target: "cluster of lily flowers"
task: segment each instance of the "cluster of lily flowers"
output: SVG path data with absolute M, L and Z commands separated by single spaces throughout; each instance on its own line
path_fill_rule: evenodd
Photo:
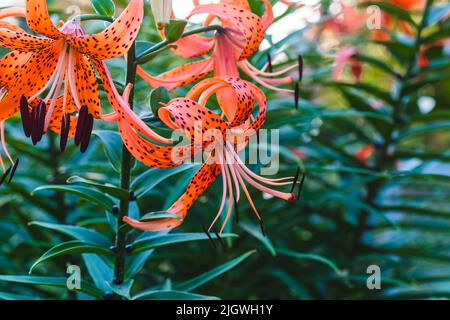
M 120 16 L 100 33 L 88 35 L 76 19 L 54 25 L 49 15 L 46 0 L 26 0 L 25 8 L 11 8 L 0 10 L 0 46 L 12 50 L 0 60 L 0 123 L 2 148 L 11 165 L 8 170 L 2 158 L 1 163 L 4 172 L 1 182 L 11 179 L 19 161 L 13 161 L 6 147 L 4 128 L 6 120 L 20 113 L 25 134 L 36 145 L 47 131 L 51 130 L 60 135 L 60 147 L 63 152 L 70 138 L 84 152 L 88 147 L 95 120 L 116 123 L 125 146 L 137 160 L 148 166 L 156 168 L 168 168 L 180 165 L 184 161 L 176 161 L 171 155 L 177 154 L 181 160 L 186 160 L 196 146 L 193 137 L 198 130 L 216 129 L 225 137 L 227 131 L 237 132 L 242 138 L 256 134 L 265 122 L 267 104 L 264 92 L 252 82 L 241 79 L 239 69 L 261 86 L 276 91 L 294 93 L 298 99 L 298 81 L 293 90 L 276 87 L 277 85 L 294 83 L 293 77 L 284 75 L 296 68 L 302 67 L 300 63 L 274 73 L 269 63 L 260 70 L 247 61 L 259 48 L 268 27 L 272 24 L 274 18 L 270 2 L 264 0 L 265 12 L 261 17 L 250 11 L 248 0 L 222 0 L 218 3 L 202 4 L 194 0 L 195 7 L 187 18 L 206 13 L 205 26 L 219 20 L 221 27 L 212 37 L 193 35 L 181 38 L 170 49 L 185 60 L 208 55 L 206 59 L 192 61 L 159 75 L 148 74 L 139 66 L 136 72 L 152 87 L 163 87 L 169 90 L 191 84 L 195 84 L 185 97 L 174 99 L 159 109 L 158 116 L 169 129 L 182 131 L 192 142 L 187 145 L 175 145 L 172 140 L 161 136 L 148 127 L 130 108 L 129 101 L 132 86 L 128 85 L 122 95 L 117 90 L 104 60 L 125 56 L 135 41 L 144 18 L 144 0 L 131 0 Z M 223 193 L 219 210 L 211 226 L 215 224 L 227 206 L 227 211 L 221 231 L 228 221 L 242 194 L 246 196 L 256 216 L 262 221 L 262 217 L 252 200 L 247 185 L 287 201 L 293 201 L 300 196 L 299 170 L 294 177 L 275 179 L 260 176 L 250 171 L 238 156 L 238 152 L 248 146 L 247 137 L 231 142 L 223 138 L 223 153 L 210 155 L 220 161 L 206 161 L 191 180 L 185 192 L 167 211 L 175 217 L 140 222 L 125 216 L 124 221 L 135 228 L 148 231 L 158 231 L 179 226 L 194 203 L 218 177 L 222 177 Z M 102 113 L 97 74 L 113 112 Z M 18 26 L 2 20 L 9 17 L 25 18 L 29 29 L 37 35 L 28 33 Z M 151 1 L 160 5 L 161 12 L 172 15 L 170 1 Z M 213 96 L 217 98 L 221 114 L 215 113 L 207 106 Z M 200 145 L 200 152 L 210 150 L 214 141 Z M 160 20 L 159 29 L 161 37 L 165 39 L 163 24 Z M 277 189 L 290 185 L 290 191 L 284 192 Z M 195 124 L 199 120 L 204 127 L 198 129 Z

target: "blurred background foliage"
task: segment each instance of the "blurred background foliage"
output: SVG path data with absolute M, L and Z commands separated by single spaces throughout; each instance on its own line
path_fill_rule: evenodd
M 86 154 L 80 154 L 74 146 L 61 155 L 56 135 L 47 135 L 47 141 L 34 148 L 24 136 L 18 118 L 7 122 L 7 141 L 15 156 L 20 158 L 20 166 L 12 183 L 0 187 L 0 299 L 98 299 L 116 297 L 143 299 L 197 298 L 252 299 L 291 299 L 438 298 L 450 296 L 450 193 L 450 95 L 449 4 L 445 1 L 435 1 L 424 19 L 424 10 L 408 11 L 395 7 L 381 7 L 398 21 L 410 21 L 413 31 L 410 35 L 394 25 L 388 28 L 389 40 L 380 41 L 364 26 L 353 33 L 337 32 L 326 27 L 327 22 L 339 15 L 339 3 L 335 1 L 299 1 L 299 7 L 276 4 L 278 28 L 269 35 L 260 51 L 250 60 L 261 68 L 271 54 L 275 70 L 294 63 L 301 54 L 305 65 L 298 111 L 291 96 L 265 91 L 269 101 L 267 128 L 280 129 L 281 145 L 280 176 L 293 175 L 299 165 L 308 175 L 300 202 L 288 203 L 255 192 L 251 195 L 264 217 L 267 236 L 263 236 L 247 203 L 240 204 L 240 224 L 230 223 L 223 238 L 227 248 L 223 250 L 216 238 L 214 247 L 201 228 L 209 224 L 220 202 L 221 188 L 217 183 L 195 204 L 181 228 L 158 234 L 132 231 L 127 239 L 135 248 L 127 257 L 127 281 L 121 287 L 112 283 L 113 253 L 108 249 L 114 242 L 116 224 L 111 209 L 122 195 L 118 189 L 121 149 L 120 138 L 111 126 L 97 126 L 93 143 Z M 164 210 L 183 192 L 196 167 L 191 165 L 169 170 L 154 170 L 135 164 L 132 190 L 138 195 L 129 213 L 137 218 L 148 212 Z M 340 49 L 355 47 L 362 65 L 362 80 L 358 83 L 347 70 L 339 81 L 332 77 L 333 64 Z M 161 125 L 151 114 L 149 88 L 140 80 L 137 85 L 136 109 L 153 128 Z M 166 51 L 144 66 L 153 74 L 158 74 L 184 61 Z M 139 48 L 160 41 L 147 4 L 147 17 L 141 30 Z M 66 289 L 67 265 L 80 265 L 83 282 L 80 292 Z M 368 265 L 379 265 L 382 272 L 382 290 L 367 290 Z M 108 61 L 118 83 L 123 83 L 125 63 L 121 59 Z M 65 17 L 63 1 L 47 1 L 54 15 Z M 104 22 L 85 22 L 87 30 L 101 30 Z M 429 61 L 420 67 L 417 60 L 419 48 Z M 263 10 L 260 1 L 251 1 L 253 11 L 259 13 Z M 182 96 L 188 88 L 173 91 L 172 96 Z M 93 12 L 88 1 L 82 11 Z M 123 7 L 127 1 L 116 1 L 116 7 Z M 43 262 L 33 266 L 39 258 Z

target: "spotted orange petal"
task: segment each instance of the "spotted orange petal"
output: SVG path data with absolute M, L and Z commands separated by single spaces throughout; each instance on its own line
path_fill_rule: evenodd
M 51 45 L 55 40 L 41 38 L 28 34 L 21 30 L 16 28 L 5 25 L 5 22 L 2 23 L 3 27 L 0 30 L 0 45 L 9 49 L 18 51 L 22 52 L 26 52 L 37 51 Z
M 100 118 L 100 101 L 98 84 L 94 68 L 91 63 L 89 59 L 85 56 L 81 54 L 76 54 L 75 57 L 74 70 L 76 93 L 78 99 L 81 106 L 87 106 L 90 114 L 91 114 L 96 118 Z
M 71 45 L 76 48 L 82 53 L 90 56 L 93 58 L 102 60 L 116 58 L 122 56 L 128 52 L 138 33 L 143 19 L 144 9 L 144 4 L 143 0 L 131 0 L 128 6 L 116 20 L 107 28 L 103 31 L 97 34 L 74 37 L 68 40 Z
M 19 108 L 19 103 L 22 95 L 29 98 L 44 88 L 52 76 L 56 67 L 59 55 L 61 51 L 61 45 L 56 44 L 32 54 L 26 63 L 22 65 L 22 67 L 17 69 L 11 76 L 16 78 L 14 84 L 7 94 L 0 102 L 0 121 L 7 119 L 16 113 Z
M 127 217 L 123 218 L 125 222 L 135 228 L 146 231 L 159 231 L 174 228 L 181 225 L 187 214 L 187 211 L 191 208 L 194 203 L 207 189 L 217 178 L 221 171 L 220 166 L 215 164 L 204 164 L 189 183 L 185 193 L 166 211 L 177 215 L 181 220 L 168 218 L 145 222 L 141 222 Z
M 172 90 L 179 87 L 192 83 L 204 77 L 209 74 L 213 70 L 213 66 L 214 62 L 212 59 L 207 59 L 184 64 L 160 75 L 156 76 L 152 76 L 146 72 L 140 67 L 138 67 L 137 72 L 142 78 L 145 81 L 152 87 L 164 87 L 169 90 Z
M 51 38 L 56 39 L 64 37 L 64 34 L 59 31 L 50 18 L 46 2 L 46 0 L 26 0 L 26 15 L 27 23 L 30 29 L 38 34 Z

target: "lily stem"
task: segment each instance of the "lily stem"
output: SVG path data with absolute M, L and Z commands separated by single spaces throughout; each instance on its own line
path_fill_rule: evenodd
M 136 60 L 137 64 L 144 64 L 150 61 L 153 57 L 155 52 L 159 51 L 165 48 L 173 42 L 167 41 L 169 40 L 164 40 L 154 45 L 137 56 Z M 219 25 L 212 25 L 210 26 L 202 27 L 185 32 L 180 38 L 182 38 L 201 33 L 213 31 L 217 31 L 219 32 L 223 31 L 223 27 Z
M 414 53 L 408 61 L 404 75 L 399 80 L 399 86 L 398 95 L 396 98 L 394 108 L 392 115 L 392 125 L 388 136 L 376 152 L 376 164 L 374 169 L 380 173 L 392 166 L 392 159 L 389 153 L 389 149 L 395 149 L 397 143 L 396 134 L 399 129 L 406 125 L 403 118 L 403 113 L 405 106 L 404 99 L 406 95 L 405 90 L 405 86 L 412 76 L 414 69 L 417 64 L 418 56 L 417 56 L 423 41 L 422 36 L 423 30 L 425 29 L 428 17 L 434 0 L 427 0 L 423 13 L 422 19 L 417 29 L 414 46 Z M 361 210 L 351 250 L 351 255 L 354 256 L 361 245 L 361 240 L 365 231 L 367 231 L 368 226 L 369 214 L 368 210 Z M 365 198 L 366 203 L 372 207 L 376 207 L 376 199 L 384 183 L 383 178 L 370 182 L 367 187 L 368 192 Z
M 116 251 L 114 270 L 114 283 L 118 285 L 123 283 L 125 276 L 126 248 L 126 240 L 127 232 L 125 228 L 121 228 L 123 225 L 123 217 L 128 216 L 130 202 L 130 198 L 120 200 L 120 211 L 117 218 L 118 226 L 115 245 L 115 253 Z M 125 146 L 123 146 L 122 154 L 121 177 L 121 188 L 130 191 L 131 177 L 131 172 L 134 161 L 131 154 L 130 154 Z M 134 86 L 136 79 L 136 67 L 137 69 L 136 58 L 135 44 L 134 42 L 127 55 L 127 72 L 126 83 L 134 85 L 130 94 L 129 101 L 130 108 L 133 108 L 134 92 Z

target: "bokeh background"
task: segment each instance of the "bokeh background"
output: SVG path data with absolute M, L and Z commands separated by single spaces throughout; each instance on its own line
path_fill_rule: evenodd
M 255 203 L 264 216 L 267 236 L 263 236 L 247 202 L 240 203 L 240 224 L 230 223 L 225 232 L 237 234 L 238 238 L 226 238 L 227 250 L 214 248 L 202 231 L 202 225 L 209 225 L 220 203 L 221 187 L 216 183 L 192 208 L 183 226 L 170 232 L 182 238 L 181 243 L 164 235 L 131 233 L 129 240 L 150 239 L 150 245 L 127 259 L 128 284 L 119 288 L 112 286 L 112 256 L 73 250 L 42 262 L 28 274 L 31 266 L 49 249 L 66 242 L 100 236 L 100 242 L 113 243 L 115 222 L 109 211 L 97 201 L 103 197 L 95 186 L 77 193 L 73 177 L 77 176 L 103 183 L 118 185 L 121 143 L 114 127 L 97 125 L 93 143 L 85 155 L 72 146 L 62 155 L 57 147 L 59 138 L 51 134 L 36 148 L 24 136 L 18 118 L 7 121 L 7 139 L 10 150 L 22 162 L 12 183 L 0 187 L 0 299 L 99 299 L 113 292 L 124 297 L 156 299 L 167 298 L 280 299 L 353 299 L 446 298 L 450 296 L 450 87 L 449 6 L 446 1 L 434 1 L 427 18 L 423 19 L 423 9 L 404 9 L 380 5 L 392 18 L 393 24 L 382 26 L 386 36 L 380 38 L 363 23 L 357 28 L 347 27 L 357 22 L 344 14 L 349 6 L 354 12 L 365 13 L 367 8 L 357 6 L 363 1 L 324 1 L 306 0 L 290 6 L 272 0 L 277 21 L 269 30 L 261 49 L 250 61 L 262 68 L 270 53 L 275 70 L 296 62 L 300 54 L 303 58 L 304 70 L 298 111 L 291 96 L 265 90 L 269 101 L 267 128 L 280 130 L 281 143 L 280 176 L 293 175 L 299 165 L 307 174 L 301 202 L 287 203 L 252 190 Z M 131 207 L 134 216 L 166 209 L 184 190 L 195 169 L 188 165 L 176 170 L 155 170 L 136 164 L 133 173 L 133 187 L 139 198 Z M 361 82 L 355 79 L 348 65 L 339 80 L 332 76 L 340 50 L 355 47 L 362 68 Z M 150 89 L 140 80 L 137 85 L 137 111 L 156 129 L 162 125 L 151 116 Z M 168 51 L 144 66 L 147 71 L 157 74 L 184 62 Z M 69 4 L 80 5 L 85 13 L 93 12 L 90 1 L 47 1 L 55 19 L 67 17 L 65 10 Z M 84 290 L 72 292 L 65 287 L 68 265 L 80 265 Z M 159 41 L 147 2 L 147 16 L 140 35 L 141 44 Z M 367 267 L 375 264 L 381 268 L 381 290 L 367 289 Z M 124 60 L 107 61 L 118 83 L 124 83 Z M 190 1 L 179 0 L 174 2 L 176 15 L 184 17 L 191 7 Z M 424 28 L 418 43 L 416 32 L 401 27 L 405 19 Z M 103 22 L 85 22 L 86 28 L 91 31 L 103 29 Z M 250 1 L 253 11 L 260 14 L 263 7 L 259 1 Z M 23 1 L 2 1 L 1 6 L 23 5 Z M 183 95 L 189 88 L 181 88 L 172 95 Z M 127 2 L 117 0 L 118 11 Z

